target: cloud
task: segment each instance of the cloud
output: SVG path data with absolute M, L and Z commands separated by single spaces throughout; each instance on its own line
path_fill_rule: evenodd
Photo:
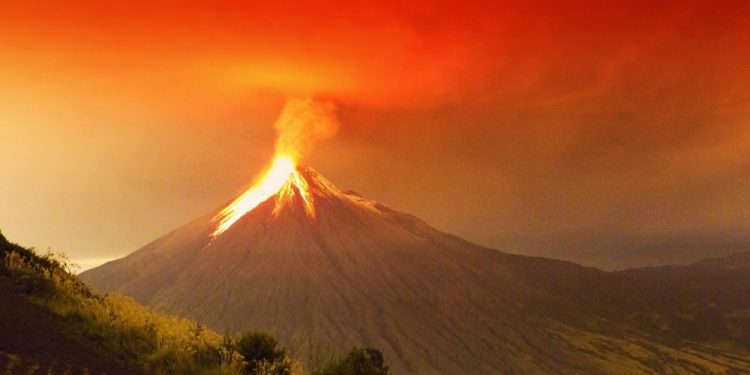
M 743 30 L 748 6 L 740 2 L 687 1 L 678 3 L 567 1 L 528 2 L 524 1 L 447 1 L 436 2 L 344 1 L 212 2 L 211 6 L 165 2 L 104 3 L 91 1 L 31 3 L 13 0 L 0 17 L 0 30 L 9 47 L 42 53 L 56 65 L 54 69 L 76 78 L 119 80 L 124 89 L 146 91 L 174 89 L 173 95 L 211 96 L 222 90 L 235 94 L 270 90 L 282 96 L 325 96 L 349 103 L 379 107 L 429 105 L 499 97 L 517 101 L 556 102 L 599 94 L 612 90 L 634 91 L 633 85 L 657 87 L 662 84 L 675 83 L 687 77 L 699 81 L 706 76 L 728 75 L 740 69 L 748 52 L 737 48 L 744 42 L 735 37 Z

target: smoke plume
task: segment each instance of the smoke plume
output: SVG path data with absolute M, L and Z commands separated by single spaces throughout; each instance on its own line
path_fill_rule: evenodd
M 295 160 L 299 160 L 305 153 L 309 151 L 315 142 L 331 137 L 336 134 L 339 124 L 336 114 L 336 108 L 335 103 L 325 100 L 319 100 L 311 98 L 294 98 L 287 100 L 274 126 L 277 132 L 276 153 L 290 156 Z

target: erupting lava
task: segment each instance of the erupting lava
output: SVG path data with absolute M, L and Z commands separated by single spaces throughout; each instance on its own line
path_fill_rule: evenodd
M 244 215 L 266 200 L 276 195 L 276 205 L 274 213 L 278 213 L 287 203 L 292 201 L 295 194 L 299 193 L 305 204 L 305 209 L 309 217 L 314 217 L 314 208 L 311 195 L 308 189 L 308 184 L 296 169 L 296 164 L 290 156 L 281 155 L 276 157 L 268 171 L 259 179 L 257 183 L 246 191 L 230 204 L 219 212 L 215 219 L 219 223 L 211 236 L 216 237 L 225 231 Z
M 271 165 L 255 184 L 217 214 L 213 220 L 218 223 L 211 236 L 216 238 L 229 228 L 243 216 L 268 199 L 275 196 L 277 201 L 273 214 L 278 214 L 283 207 L 292 201 L 297 193 L 302 200 L 307 216 L 311 218 L 315 217 L 313 198 L 306 180 L 297 170 L 296 165 L 299 158 L 310 146 L 315 141 L 332 136 L 338 127 L 332 102 L 320 102 L 307 98 L 287 101 L 275 125 L 277 131 L 276 154 Z

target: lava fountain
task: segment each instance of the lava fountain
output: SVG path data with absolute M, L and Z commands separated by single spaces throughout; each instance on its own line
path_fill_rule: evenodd
M 228 229 L 243 216 L 271 197 L 276 196 L 275 214 L 298 194 L 302 198 L 307 216 L 314 219 L 315 213 L 313 199 L 306 181 L 297 170 L 297 163 L 304 153 L 308 151 L 314 142 L 333 136 L 338 128 L 338 122 L 335 115 L 335 105 L 331 102 L 306 98 L 288 100 L 274 126 L 277 132 L 274 157 L 264 172 L 253 185 L 217 214 L 213 220 L 217 223 L 211 237 L 216 238 Z

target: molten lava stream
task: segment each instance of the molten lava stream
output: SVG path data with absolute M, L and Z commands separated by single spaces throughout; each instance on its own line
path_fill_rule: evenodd
M 300 195 L 304 203 L 306 213 L 310 217 L 314 217 L 314 208 L 307 182 L 296 169 L 296 164 L 293 158 L 287 155 L 280 155 L 275 157 L 271 166 L 263 176 L 251 187 L 230 204 L 219 212 L 214 219 L 218 224 L 211 237 L 216 238 L 229 228 L 243 216 L 268 199 L 276 195 L 276 206 L 273 214 L 278 214 L 283 206 L 292 201 L 296 190 Z

